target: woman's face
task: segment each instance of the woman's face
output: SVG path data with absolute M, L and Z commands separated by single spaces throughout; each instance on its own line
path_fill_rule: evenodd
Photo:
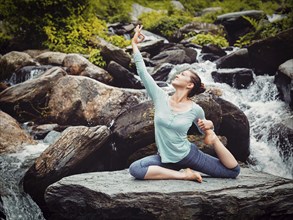
M 176 75 L 172 82 L 172 84 L 175 88 L 178 87 L 185 87 L 189 85 L 190 84 L 194 84 L 191 81 L 191 74 L 193 74 L 189 71 L 187 70 L 185 71 L 184 71 Z

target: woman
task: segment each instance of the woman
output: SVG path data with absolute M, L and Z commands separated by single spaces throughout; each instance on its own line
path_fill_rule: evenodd
M 159 154 L 146 157 L 132 163 L 129 168 L 130 174 L 138 179 L 168 179 L 195 180 L 202 183 L 202 177 L 197 171 L 205 173 L 214 177 L 236 178 L 240 172 L 240 168 L 234 157 L 225 147 L 214 133 L 212 121 L 206 120 L 203 109 L 188 98 L 205 91 L 204 87 L 198 75 L 190 70 L 183 71 L 174 78 L 172 84 L 176 91 L 171 97 L 159 87 L 157 85 L 153 79 L 147 72 L 144 62 L 137 45 L 144 40 L 144 36 L 141 34 L 142 26 L 137 26 L 132 41 L 133 55 L 138 74 L 143 82 L 149 95 L 154 102 L 155 110 L 155 116 L 154 120 L 155 130 L 155 139 Z M 199 129 L 205 136 L 205 143 L 213 146 L 218 158 L 213 157 L 204 153 L 198 149 L 196 145 L 189 142 L 187 138 L 187 133 L 192 123 L 195 123 Z

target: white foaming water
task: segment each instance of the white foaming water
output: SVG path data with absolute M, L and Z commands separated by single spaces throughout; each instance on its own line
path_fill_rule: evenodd
M 232 103 L 241 109 L 248 118 L 250 126 L 250 148 L 251 154 L 249 159 L 254 162 L 250 166 L 256 170 L 266 172 L 270 174 L 287 178 L 293 179 L 293 155 L 290 155 L 286 160 L 282 157 L 279 149 L 278 148 L 277 140 L 271 139 L 269 137 L 270 130 L 278 123 L 293 119 L 292 113 L 287 104 L 277 98 L 278 92 L 274 82 L 274 76 L 254 76 L 254 83 L 246 89 L 240 89 L 233 88 L 227 84 L 223 83 L 215 83 L 211 75 L 212 71 L 216 70 L 216 65 L 208 61 L 200 63 L 195 63 L 191 65 L 184 64 L 176 66 L 172 71 L 170 75 L 172 75 L 183 69 L 192 68 L 197 72 L 206 86 L 216 87 L 221 89 L 223 93 L 222 98 Z
M 16 153 L 7 154 L 0 157 L 0 162 L 1 166 L 0 173 L 0 181 L 2 184 L 1 188 L 2 192 L 1 198 L 3 202 L 3 210 L 5 214 L 7 220 L 27 220 L 36 219 L 43 220 L 44 218 L 42 212 L 28 194 L 24 193 L 20 183 L 26 171 L 32 164 L 35 158 L 37 158 L 49 145 L 41 142 L 35 145 L 27 145 L 20 151 Z
M 21 151 L 14 153 L 13 153 L 7 155 L 11 157 L 17 158 L 17 161 L 18 167 L 22 166 L 25 164 L 30 163 L 42 153 L 49 145 L 40 141 L 37 144 L 33 145 L 25 145 Z

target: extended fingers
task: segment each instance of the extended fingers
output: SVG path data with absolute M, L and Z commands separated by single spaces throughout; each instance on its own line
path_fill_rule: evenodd
M 143 25 L 137 25 L 135 29 L 135 31 L 136 33 L 140 33 L 143 27 Z

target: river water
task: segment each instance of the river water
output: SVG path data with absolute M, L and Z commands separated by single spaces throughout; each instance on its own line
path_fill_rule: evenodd
M 239 90 L 231 87 L 226 84 L 215 83 L 211 76 L 211 72 L 216 69 L 215 64 L 209 61 L 202 61 L 198 63 L 178 65 L 171 71 L 174 73 L 181 69 L 188 67 L 196 69 L 203 81 L 207 87 L 216 87 L 221 89 L 223 93 L 222 97 L 239 107 L 247 115 L 250 125 L 250 132 L 251 136 L 250 143 L 251 154 L 249 158 L 251 168 L 256 170 L 266 172 L 278 176 L 293 179 L 293 155 L 287 155 L 286 160 L 279 152 L 278 139 L 270 139 L 268 136 L 270 129 L 276 123 L 288 120 L 293 120 L 292 112 L 286 104 L 277 98 L 277 89 L 275 85 L 273 76 L 254 76 L 255 82 L 246 89 Z M 1 218 L 1 211 L 5 213 L 7 220 L 25 220 L 44 219 L 42 213 L 38 207 L 27 194 L 23 192 L 22 188 L 21 179 L 28 168 L 32 165 L 33 161 L 48 145 L 41 142 L 37 145 L 28 145 L 20 152 L 0 157 L 0 191 L 3 205 L 0 204 L 0 220 Z

